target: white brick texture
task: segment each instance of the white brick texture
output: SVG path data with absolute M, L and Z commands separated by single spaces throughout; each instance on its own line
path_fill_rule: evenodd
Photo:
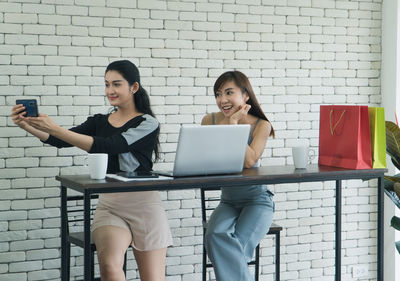
M 143 86 L 148 90 L 154 111 L 161 124 L 161 160 L 155 164 L 156 168 L 172 168 L 180 124 L 200 123 L 202 116 L 217 109 L 211 88 L 215 80 L 224 70 L 239 69 L 248 75 L 263 109 L 276 129 L 276 138 L 269 140 L 261 162 L 263 166 L 292 164 L 290 146 L 300 141 L 310 145 L 313 150 L 318 151 L 319 108 L 320 104 L 360 104 L 380 106 L 381 24 L 382 0 L 343 1 L 339 0 L 167 0 L 106 0 L 26 1 L 2 0 L 0 7 L 0 280 L 60 280 L 59 183 L 53 178 L 57 175 L 85 173 L 82 151 L 75 148 L 59 149 L 45 145 L 12 124 L 8 113 L 18 97 L 38 98 L 40 111 L 50 115 L 60 124 L 68 128 L 85 120 L 88 115 L 108 112 L 109 107 L 104 96 L 103 70 L 110 61 L 122 58 L 130 59 L 137 64 L 141 72 Z M 304 183 L 270 186 L 275 193 L 276 211 L 274 221 L 284 227 L 281 236 L 281 280 L 334 280 L 334 185 L 330 183 Z M 343 278 L 350 281 L 352 265 L 365 264 L 370 270 L 370 276 L 364 280 L 376 280 L 376 209 L 377 205 L 376 182 L 346 181 L 343 185 Z M 167 251 L 167 281 L 201 280 L 202 235 L 199 191 L 194 190 L 161 192 L 174 237 L 174 246 Z M 261 243 L 261 280 L 274 280 L 273 254 L 274 240 L 267 237 Z M 82 273 L 82 249 L 72 247 L 72 280 L 79 279 Z M 131 252 L 128 263 L 128 280 L 140 280 Z

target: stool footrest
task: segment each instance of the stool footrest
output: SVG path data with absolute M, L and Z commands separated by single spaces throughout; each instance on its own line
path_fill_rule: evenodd
M 69 242 L 80 247 L 84 248 L 84 232 L 72 232 L 74 233 L 70 233 L 68 237 Z M 91 250 L 94 251 L 96 250 L 96 247 L 94 243 L 91 238 L 90 244 L 91 246 Z
M 272 223 L 267 234 L 275 234 L 283 230 L 282 226 L 278 225 L 274 223 Z

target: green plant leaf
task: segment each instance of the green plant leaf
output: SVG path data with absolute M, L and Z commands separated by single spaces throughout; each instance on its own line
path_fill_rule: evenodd
M 394 190 L 394 182 L 389 180 L 385 177 L 384 180 L 384 191 L 387 196 L 393 201 L 396 206 L 400 209 L 400 199 L 399 197 Z M 389 177 L 393 180 L 397 180 L 399 177 L 399 175 L 395 175 L 394 177 Z
M 387 196 L 393 201 L 396 206 L 400 209 L 400 199 L 394 191 L 389 191 L 385 189 L 384 191 Z
M 395 181 L 397 178 L 390 176 L 385 176 L 384 179 L 384 188 L 385 190 L 393 192 L 394 190 L 394 185 Z
M 391 158 L 392 162 L 396 168 L 400 170 L 400 163 L 398 162 L 397 161 L 395 158 Z M 389 152 L 388 154 L 390 155 Z
M 400 218 L 396 216 L 393 216 L 391 220 L 391 226 L 397 230 L 400 230 Z
M 400 182 L 400 177 L 396 176 L 384 176 L 384 179 L 389 181 L 393 183 Z
M 400 169 L 400 128 L 394 123 L 390 121 L 386 121 L 385 123 L 386 131 L 386 150 L 389 155 L 392 159 L 393 164 L 399 169 Z
M 389 190 L 387 191 L 395 192 L 398 197 L 400 198 L 400 179 L 397 174 L 394 176 L 384 176 L 384 189 Z
M 395 182 L 397 183 L 394 183 L 394 191 L 399 198 L 400 196 L 400 184 L 399 182 Z
M 395 247 L 396 245 L 397 250 L 399 253 L 400 255 L 400 241 L 396 241 L 398 242 L 395 242 Z

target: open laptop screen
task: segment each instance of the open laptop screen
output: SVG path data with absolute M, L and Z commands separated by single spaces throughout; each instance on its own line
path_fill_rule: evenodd
M 189 176 L 200 175 L 223 174 L 236 173 L 241 172 L 243 168 L 248 138 L 249 137 L 250 125 L 209 125 L 203 126 L 183 125 L 180 130 L 179 139 L 174 164 L 173 176 Z

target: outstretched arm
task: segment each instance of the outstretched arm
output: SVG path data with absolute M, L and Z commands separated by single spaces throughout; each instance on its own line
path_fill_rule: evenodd
M 63 128 L 57 124 L 47 115 L 43 114 L 39 114 L 39 117 L 29 117 L 25 118 L 27 123 L 32 127 L 37 130 L 44 132 L 57 138 L 65 142 L 82 149 L 88 152 L 91 148 L 93 144 L 93 137 L 86 135 L 77 133 L 67 129 Z
M 19 104 L 13 107 L 11 111 L 11 118 L 15 124 L 29 133 L 37 137 L 44 142 L 48 140 L 50 135 L 51 135 L 73 146 L 76 146 L 86 151 L 89 151 L 93 143 L 93 138 L 89 136 L 82 134 L 77 133 L 63 128 L 56 124 L 51 118 L 44 114 L 39 114 L 39 117 L 25 117 L 25 107 Z

